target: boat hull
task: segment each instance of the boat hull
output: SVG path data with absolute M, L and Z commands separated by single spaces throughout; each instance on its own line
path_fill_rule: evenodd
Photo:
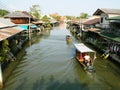
M 77 61 L 78 61 L 85 71 L 91 72 L 95 72 L 95 69 L 93 65 L 91 65 L 87 66 L 84 61 L 83 59 L 78 59 L 76 56 Z
M 72 37 L 68 35 L 66 37 L 66 41 L 68 44 L 72 43 Z

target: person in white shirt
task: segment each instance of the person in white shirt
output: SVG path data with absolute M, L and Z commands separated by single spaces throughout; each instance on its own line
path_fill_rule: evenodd
M 85 61 L 85 64 L 90 63 L 90 57 L 87 53 L 84 57 Z

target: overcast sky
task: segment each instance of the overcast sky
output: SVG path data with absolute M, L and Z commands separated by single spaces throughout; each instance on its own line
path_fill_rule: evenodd
M 92 15 L 98 8 L 105 8 L 120 9 L 120 0 L 0 0 L 0 8 L 6 8 L 10 10 L 14 10 L 29 11 L 29 8 L 33 5 L 40 5 L 40 9 L 42 13 L 43 14 L 47 14 L 58 13 L 60 15 L 64 15 L 79 16 L 80 14 L 80 13 L 84 12 L 90 14 L 88 15 Z

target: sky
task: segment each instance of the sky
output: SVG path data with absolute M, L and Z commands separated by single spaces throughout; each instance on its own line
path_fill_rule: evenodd
M 82 12 L 87 13 L 90 15 L 91 15 L 99 8 L 105 8 L 116 9 L 120 9 L 120 0 L 0 0 L 0 8 L 6 8 L 12 11 L 20 10 L 21 11 L 29 11 L 30 7 L 33 5 L 38 5 L 40 6 L 41 14 L 47 14 L 58 13 L 60 15 L 65 15 L 76 16 L 80 16 L 80 15 Z

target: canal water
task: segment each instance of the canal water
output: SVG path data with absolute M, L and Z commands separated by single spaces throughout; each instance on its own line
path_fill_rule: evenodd
M 4 80 L 4 85 L 3 90 L 116 90 L 120 89 L 120 66 L 115 63 L 114 63 L 110 60 L 104 60 L 101 58 L 99 53 L 97 53 L 97 58 L 95 62 L 96 73 L 91 73 L 85 72 L 81 66 L 75 58 L 75 49 L 73 43 L 80 43 L 80 40 L 78 40 L 73 37 L 72 36 L 73 42 L 72 44 L 67 44 L 65 38 L 67 34 L 71 34 L 70 33 L 68 29 L 67 30 L 65 24 L 61 24 L 57 27 L 55 27 L 51 30 L 47 30 L 41 34 L 38 33 L 37 35 L 32 35 L 31 40 L 24 46 L 22 50 L 17 57 L 17 60 L 11 63 L 4 72 L 3 76 L 7 79 Z

